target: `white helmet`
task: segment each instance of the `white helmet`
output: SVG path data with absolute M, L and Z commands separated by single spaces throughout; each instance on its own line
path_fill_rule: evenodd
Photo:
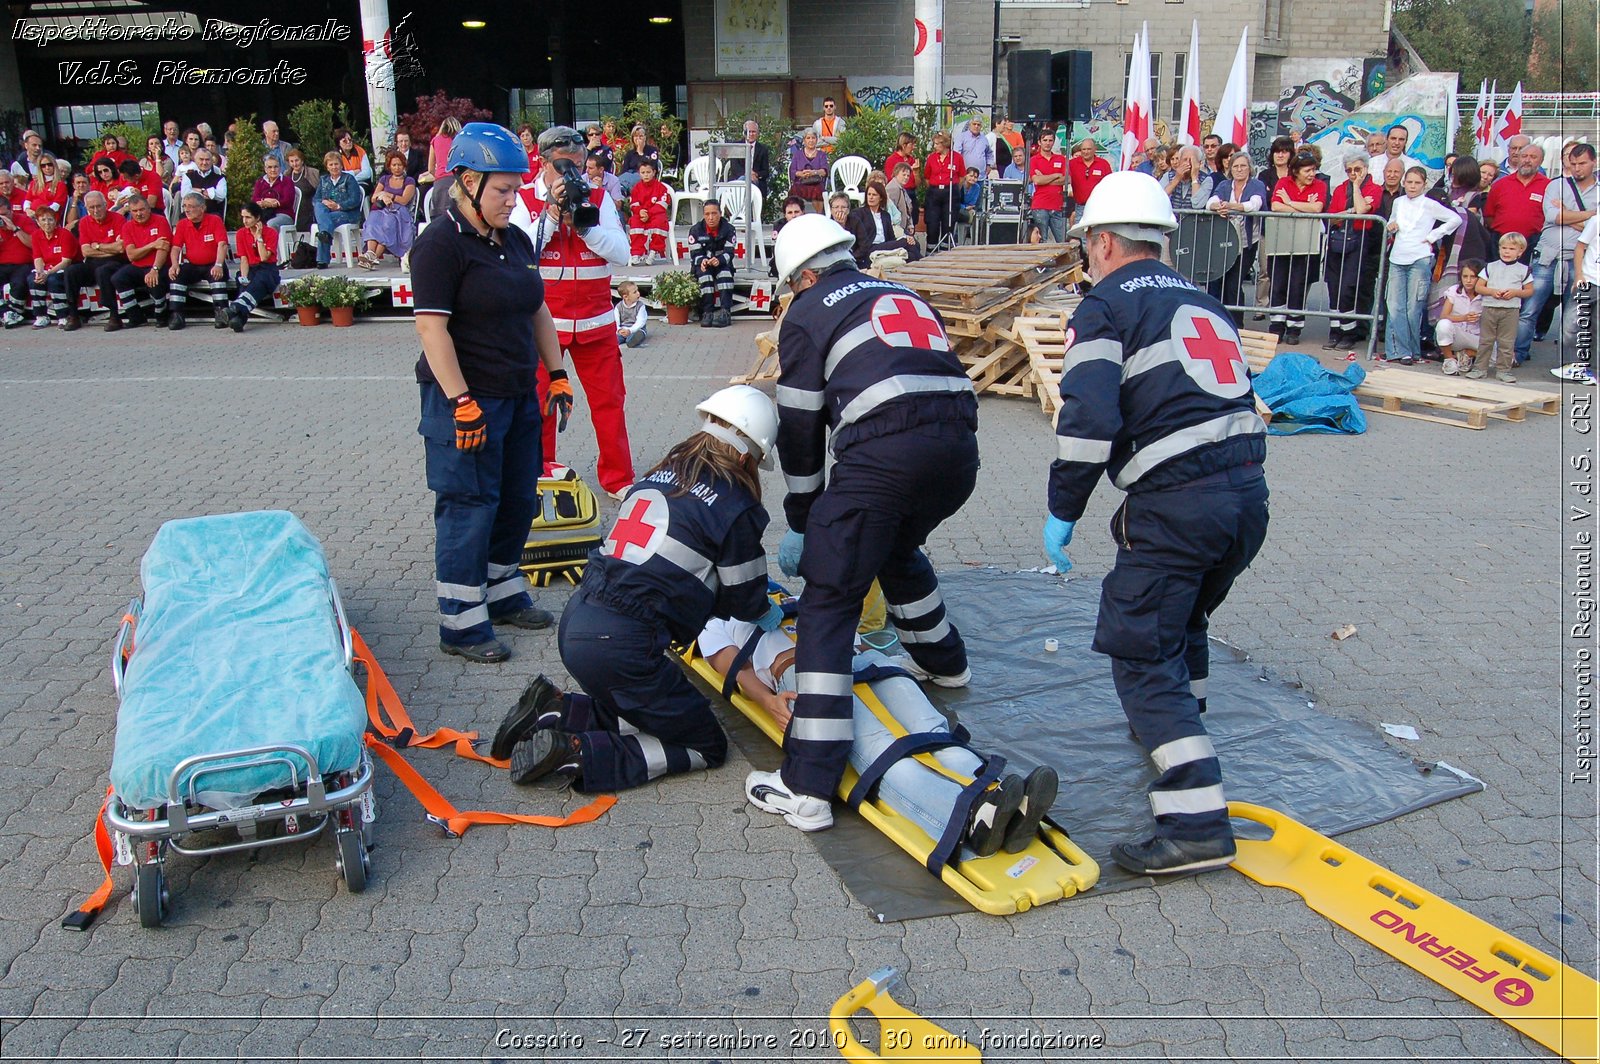
M 778 415 L 772 400 L 759 390 L 748 385 L 735 385 L 716 392 L 697 406 L 696 411 L 701 414 L 713 416 L 734 427 L 737 433 L 709 420 L 703 422 L 701 431 L 718 438 L 743 453 L 748 454 L 752 445 L 762 469 L 773 469 L 773 450 L 778 429 Z
M 774 259 L 779 281 L 792 283 L 801 265 L 820 253 L 851 247 L 855 238 L 829 216 L 808 213 L 785 224 L 776 239 Z
M 1110 173 L 1096 185 L 1085 206 L 1080 221 L 1069 230 L 1068 236 L 1081 237 L 1091 229 L 1105 227 L 1130 239 L 1155 242 L 1179 227 L 1169 199 L 1154 177 L 1135 170 L 1124 170 Z

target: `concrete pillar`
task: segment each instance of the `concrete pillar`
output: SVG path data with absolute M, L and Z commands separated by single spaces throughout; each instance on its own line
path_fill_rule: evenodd
M 378 151 L 393 143 L 397 120 L 396 79 L 392 57 L 391 25 L 387 0 L 360 0 L 360 9 L 365 76 L 373 150 Z M 374 170 L 380 169 L 375 161 Z
M 916 34 L 913 68 L 913 98 L 916 103 L 941 103 L 944 97 L 943 62 L 944 0 L 915 0 Z

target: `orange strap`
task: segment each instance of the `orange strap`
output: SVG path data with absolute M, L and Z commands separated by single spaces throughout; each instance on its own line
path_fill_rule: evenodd
M 114 888 L 111 866 L 114 859 L 114 848 L 105 820 L 106 809 L 112 795 L 112 788 L 108 785 L 95 824 L 94 837 L 100 862 L 104 871 L 103 881 L 93 894 L 75 911 L 67 915 L 62 921 L 62 928 L 85 931 L 106 905 Z
M 602 795 L 564 817 L 477 811 L 461 812 L 419 774 L 395 747 L 431 749 L 454 744 L 456 755 L 500 768 L 509 768 L 509 761 L 496 760 L 477 752 L 473 745 L 478 733 L 442 728 L 420 736 L 395 690 L 360 634 L 351 629 L 355 659 L 367 670 L 366 699 L 371 730 L 365 736 L 368 747 L 388 765 L 424 808 L 429 818 L 457 837 L 476 824 L 524 824 L 554 828 L 592 822 L 617 803 L 614 795 Z

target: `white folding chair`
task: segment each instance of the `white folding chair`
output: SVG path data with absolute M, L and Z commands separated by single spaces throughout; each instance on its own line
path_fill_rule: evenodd
M 701 219 L 702 210 L 707 198 L 705 192 L 673 191 L 668 224 L 668 251 L 674 266 L 680 265 L 679 244 L 678 232 L 681 224 L 685 232 Z M 689 206 L 688 218 L 686 222 L 680 220 L 684 204 Z
M 767 263 L 762 224 L 763 199 L 758 187 L 743 184 L 721 188 L 718 199 L 724 213 L 737 232 L 743 232 L 756 262 L 764 269 Z
M 688 163 L 684 170 L 684 193 L 700 193 L 703 200 L 704 194 L 709 191 L 711 186 L 710 169 L 711 161 L 709 156 L 700 156 Z
M 296 226 L 305 191 L 298 186 L 294 186 L 294 203 L 290 216 L 292 220 L 290 225 L 278 228 L 278 262 L 281 267 L 288 262 L 296 245 L 304 238 Z
M 361 237 L 364 223 L 370 208 L 370 201 L 363 195 L 362 202 L 362 223 L 345 223 L 336 227 L 333 236 L 333 254 L 343 256 L 345 268 L 355 268 L 357 256 L 364 246 Z
M 843 192 L 853 204 L 859 205 L 864 203 L 864 184 L 871 167 L 868 160 L 859 156 L 846 156 L 834 161 L 830 169 L 829 190 L 830 194 Z

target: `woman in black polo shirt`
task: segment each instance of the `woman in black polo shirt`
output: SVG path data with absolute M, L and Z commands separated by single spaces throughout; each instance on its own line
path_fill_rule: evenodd
M 423 231 L 410 254 L 416 325 L 424 350 L 415 370 L 421 393 L 420 433 L 425 439 L 427 484 L 435 492 L 436 568 L 441 650 L 480 663 L 499 663 L 510 658 L 510 650 L 495 637 L 494 623 L 532 629 L 550 627 L 552 614 L 534 606 L 529 586 L 518 565 L 538 500 L 541 416 L 536 393 L 536 359 L 543 359 L 551 379 L 548 417 L 559 411 L 563 427 L 573 401 L 553 322 L 544 301 L 536 251 L 526 234 L 508 223 L 527 158 L 516 136 L 492 123 L 469 123 L 454 140 L 447 164 L 457 178 L 451 190 L 452 207 Z

